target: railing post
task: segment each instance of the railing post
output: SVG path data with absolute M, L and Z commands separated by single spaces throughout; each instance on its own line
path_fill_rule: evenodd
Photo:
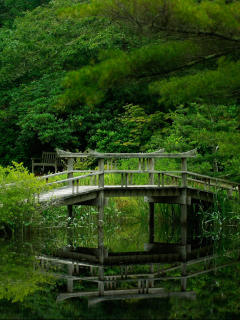
M 181 169 L 181 171 L 187 171 L 187 158 L 182 158 Z M 187 187 L 187 173 L 182 173 L 182 182 L 181 186 L 183 187 Z
M 103 232 L 104 210 L 104 190 L 99 190 L 98 197 L 99 202 L 98 211 L 98 246 L 99 270 L 99 274 L 98 279 L 102 281 L 104 281 L 104 265 L 103 267 L 104 261 L 104 236 Z M 103 188 L 104 186 L 104 159 L 100 158 L 99 159 L 98 161 L 99 171 L 103 171 L 103 173 L 99 175 L 99 188 Z M 104 283 L 98 283 L 99 296 L 104 295 Z
M 187 194 L 187 173 L 182 173 L 182 184 L 181 182 L 182 190 L 182 195 L 185 199 L 185 203 L 181 205 L 181 245 L 185 246 L 185 250 L 184 251 L 181 255 L 182 262 L 181 265 L 181 276 L 186 276 L 187 274 L 187 262 L 186 264 L 187 258 L 187 208 L 187 204 L 186 200 Z M 182 158 L 181 167 L 181 171 L 187 171 L 187 158 Z M 188 279 L 185 278 L 181 279 L 181 291 L 186 291 L 187 285 L 187 280 Z
M 148 169 L 150 170 L 154 170 L 154 158 L 150 158 L 148 164 L 149 164 Z M 149 173 L 149 185 L 154 185 L 154 173 Z
M 67 292 L 72 293 L 73 291 L 73 280 L 68 279 L 67 282 Z M 68 275 L 71 275 L 72 277 L 73 273 L 73 266 L 72 264 L 68 264 L 67 267 Z
M 72 171 L 73 169 L 73 158 L 68 158 L 68 171 Z M 68 179 L 73 177 L 73 173 L 68 173 Z M 70 183 L 69 181 L 68 186 L 71 187 L 72 185 L 71 181 Z
M 98 160 L 99 171 L 103 171 L 103 173 L 99 174 L 99 188 L 103 188 L 104 186 L 104 159 L 101 158 L 99 159 Z

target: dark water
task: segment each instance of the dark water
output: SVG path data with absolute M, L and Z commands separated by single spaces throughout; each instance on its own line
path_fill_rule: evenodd
M 63 224 L 55 228 L 48 228 L 54 221 L 49 218 L 49 213 L 45 212 L 45 224 L 37 228 L 27 227 L 13 237 L 7 232 L 3 232 L 0 244 L 0 319 L 7 319 L 240 319 L 240 268 L 238 263 L 230 265 L 238 260 L 238 225 L 231 214 L 227 215 L 227 211 L 216 214 L 216 208 L 209 209 L 204 207 L 204 216 L 199 209 L 188 211 L 188 243 L 192 243 L 192 249 L 212 246 L 215 256 L 208 268 L 229 264 L 225 267 L 216 269 L 210 272 L 192 277 L 187 280 L 187 291 L 195 291 L 197 299 L 191 300 L 174 297 L 143 300 L 131 300 L 105 301 L 88 308 L 88 298 L 71 298 L 57 303 L 56 299 L 59 294 L 67 292 L 67 280 L 54 278 L 50 275 L 55 272 L 67 275 L 66 265 L 50 263 L 47 269 L 42 269 L 40 261 L 35 258 L 41 254 L 51 257 L 57 248 L 61 248 L 68 243 L 69 229 L 76 242 L 76 246 L 96 246 L 96 216 L 95 211 L 84 213 L 80 207 L 76 214 L 81 221 L 81 225 L 75 225 L 70 230 L 68 225 Z M 134 251 L 141 251 L 144 243 L 148 241 L 148 222 L 147 217 L 144 213 L 132 214 L 133 218 L 129 219 L 129 211 L 125 215 L 122 210 L 116 211 L 110 204 L 106 211 L 105 239 L 109 252 Z M 179 222 L 179 208 L 171 206 L 159 207 L 155 219 L 155 231 L 156 241 L 179 243 L 181 236 L 181 230 Z M 164 280 L 164 277 L 180 276 L 180 268 L 163 274 L 163 281 L 155 281 L 155 287 L 164 287 L 166 292 L 181 291 L 180 280 Z M 74 292 L 97 290 L 96 283 L 84 281 L 74 281 Z M 204 270 L 204 261 L 188 266 L 187 271 L 191 273 Z M 145 265 L 135 265 L 132 273 L 147 273 L 149 267 Z M 110 267 L 105 269 L 108 275 L 120 273 L 120 267 Z M 90 276 L 89 267 L 80 267 L 79 276 Z M 136 283 L 122 283 L 119 289 L 128 289 L 136 287 Z M 53 213 L 57 216 L 61 216 L 61 211 Z M 176 265 L 172 262 L 167 267 Z

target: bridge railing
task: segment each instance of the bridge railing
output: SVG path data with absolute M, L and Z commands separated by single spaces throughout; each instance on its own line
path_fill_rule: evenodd
M 44 176 L 39 179 L 46 179 L 47 185 L 55 185 L 66 183 L 72 188 L 72 193 L 78 193 L 81 182 L 86 181 L 88 185 L 100 188 L 104 187 L 109 179 L 109 174 L 120 175 L 119 183 L 118 186 L 122 188 L 139 185 L 139 183 L 135 183 L 134 175 L 137 175 L 136 180 L 139 180 L 139 175 L 148 174 L 148 183 L 144 184 L 145 186 L 163 188 L 161 187 L 169 186 L 182 187 L 182 176 L 183 174 L 187 175 L 186 186 L 196 188 L 202 190 L 215 192 L 218 190 L 225 190 L 228 196 L 233 196 L 234 194 L 240 198 L 240 188 L 239 183 L 223 179 L 208 176 L 186 171 L 170 171 L 144 170 L 111 170 L 111 168 L 103 171 L 95 170 L 70 170 Z M 65 175 L 73 174 L 76 173 L 84 173 L 84 175 L 79 175 L 74 177 L 48 182 L 49 178 Z M 103 175 L 103 183 L 99 185 L 99 175 Z
M 41 179 L 46 179 L 47 183 L 47 185 L 50 185 L 68 183 L 68 187 L 70 185 L 72 188 L 72 192 L 73 194 L 77 192 L 78 194 L 79 190 L 79 181 L 90 177 L 91 181 L 91 185 L 95 185 L 96 187 L 97 181 L 96 177 L 104 173 L 103 171 L 95 171 L 89 174 L 87 174 L 70 178 L 59 180 L 57 180 L 52 182 L 48 182 L 48 179 L 53 177 L 71 173 L 78 172 L 86 172 L 85 170 L 83 171 L 74 170 L 72 171 L 66 171 L 59 173 L 54 174 L 41 177 Z M 94 181 L 93 183 L 93 179 L 94 177 Z M 76 187 L 75 185 L 76 182 Z
M 48 185 L 67 183 L 69 187 L 72 187 L 72 193 L 79 192 L 79 189 L 81 181 L 87 181 L 88 185 L 103 188 L 107 181 L 109 182 L 109 174 L 120 175 L 120 179 L 113 179 L 119 182 L 118 186 L 122 188 L 127 188 L 130 186 L 139 185 L 139 176 L 148 174 L 148 182 L 143 185 L 161 188 L 166 186 L 185 187 L 193 187 L 202 190 L 216 192 L 217 189 L 226 190 L 228 196 L 232 196 L 233 192 L 240 198 L 240 184 L 236 182 L 231 181 L 199 174 L 187 171 L 187 157 L 196 157 L 196 150 L 191 150 L 191 151 L 179 154 L 164 154 L 162 149 L 156 152 L 141 154 L 101 154 L 94 151 L 88 154 L 76 154 L 59 150 L 58 151 L 60 157 L 68 158 L 68 169 L 69 170 L 41 177 L 40 179 L 45 179 Z M 154 163 L 156 158 L 181 158 L 181 170 L 177 171 L 162 171 L 154 170 Z M 73 170 L 73 158 L 77 157 L 85 157 L 98 158 L 98 166 L 97 170 Z M 127 159 L 138 158 L 138 170 L 117 170 L 118 159 L 123 159 L 121 158 Z M 58 180 L 48 183 L 48 179 L 54 177 L 60 176 L 62 175 L 67 175 L 67 179 Z M 84 175 L 79 175 L 74 178 L 74 173 L 84 173 Z M 138 180 L 138 183 L 133 183 Z

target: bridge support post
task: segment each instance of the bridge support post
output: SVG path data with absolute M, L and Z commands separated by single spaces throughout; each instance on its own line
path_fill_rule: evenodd
M 154 241 L 154 202 L 149 202 L 149 243 L 153 243 Z M 148 159 L 148 170 L 154 170 L 154 160 L 155 159 L 152 158 Z M 154 173 L 149 173 L 149 185 L 154 185 Z
M 185 197 L 185 204 L 181 204 L 181 245 L 185 246 L 185 250 L 184 251 L 181 255 L 182 260 L 181 267 L 181 276 L 186 276 L 187 274 L 187 173 L 182 173 L 182 195 L 184 199 Z M 181 291 L 186 291 L 187 287 L 187 279 L 182 277 L 181 282 Z M 181 172 L 182 171 L 187 171 L 187 158 L 182 158 Z
M 98 255 L 99 261 L 99 280 L 104 281 L 104 266 L 103 268 L 104 260 L 104 235 L 103 231 L 104 215 L 104 190 L 100 190 L 98 194 L 99 205 L 98 208 L 98 251 L 99 257 Z M 99 188 L 103 188 L 104 186 L 104 173 L 99 175 Z M 104 295 L 104 283 L 98 283 L 99 296 Z M 99 171 L 104 171 L 104 159 L 99 159 L 98 161 Z
M 149 202 L 149 243 L 153 243 L 154 241 L 154 202 Z
M 73 217 L 73 205 L 67 205 L 67 217 L 70 218 L 67 225 L 68 227 L 71 227 L 71 225 Z M 73 245 L 73 230 L 70 228 L 69 230 L 67 227 L 67 241 L 72 247 Z

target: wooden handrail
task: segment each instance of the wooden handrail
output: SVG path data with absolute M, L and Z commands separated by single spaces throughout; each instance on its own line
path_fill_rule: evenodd
M 57 183 L 61 183 L 74 181 L 85 178 L 98 175 L 101 174 L 105 173 L 103 171 L 99 171 L 91 174 L 79 176 L 75 177 L 62 180 L 55 181 L 50 183 L 47 183 L 47 185 L 51 185 Z
M 89 153 L 76 153 L 68 152 L 56 148 L 57 155 L 61 158 L 84 158 L 88 157 L 92 158 L 113 159 L 119 158 L 120 159 L 143 158 L 187 158 L 196 157 L 197 149 L 194 149 L 187 152 L 179 153 L 164 153 L 165 150 L 163 149 L 158 150 L 154 152 L 148 153 L 100 153 L 93 150 L 89 149 Z
M 219 181 L 230 184 L 240 185 L 240 183 L 239 182 L 235 182 L 224 179 L 217 178 L 209 176 L 199 174 L 191 172 L 187 172 L 187 174 L 198 177 L 206 178 L 209 179 Z

